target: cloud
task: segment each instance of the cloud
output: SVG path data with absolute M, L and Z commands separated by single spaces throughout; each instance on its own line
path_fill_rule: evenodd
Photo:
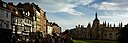
M 74 9 L 72 8 L 76 7 L 76 5 L 70 4 L 56 4 L 52 5 L 46 5 L 46 7 L 44 7 L 48 10 L 45 10 L 51 13 L 55 13 L 62 12 L 68 13 L 72 15 L 86 15 L 84 13 L 77 11 Z M 58 7 L 51 8 L 51 6 L 55 6 L 56 5 Z
M 46 12 L 53 13 L 63 12 L 73 15 L 85 15 L 85 14 L 79 11 L 78 11 L 75 9 L 73 8 L 80 6 L 78 5 L 83 5 L 83 6 L 88 4 L 94 1 L 95 0 L 5 0 L 3 1 L 10 2 L 14 2 L 15 4 L 19 2 L 34 2 L 41 5 L 38 6 L 42 7 L 42 10 L 43 8 Z
M 9 1 L 17 3 L 20 2 L 34 2 L 38 4 L 40 8 L 41 7 L 44 11 L 46 11 L 48 16 L 47 17 L 49 21 L 54 22 L 55 22 L 61 26 L 63 31 L 66 29 L 70 29 L 75 27 L 75 25 L 82 24 L 86 26 L 88 23 L 89 22 L 91 22 L 92 23 L 94 18 L 90 18 L 95 15 L 90 15 L 95 11 L 99 12 L 98 13 L 98 16 L 101 22 L 101 24 L 103 20 L 107 21 L 113 24 L 115 23 L 117 26 L 119 22 L 123 22 L 125 25 L 128 21 L 127 19 L 128 13 L 127 14 L 128 10 L 128 1 L 126 0 L 114 0 L 104 1 L 100 3 L 95 3 L 94 1 L 96 0 L 2 0 L 5 1 L 9 2 Z M 80 9 L 74 9 L 77 8 L 81 8 L 79 7 L 85 8 L 84 10 L 82 9 L 78 10 Z M 67 18 L 62 18 L 63 14 L 62 16 L 63 12 L 66 16 L 63 16 Z M 87 6 L 86 5 L 90 7 L 90 9 L 85 7 Z M 85 12 L 87 12 L 86 15 L 88 16 L 85 16 Z M 69 14 L 70 14 L 68 18 L 67 15 Z M 90 3 L 94 3 L 90 5 L 89 5 Z M 100 11 L 100 15 L 99 13 Z M 90 10 L 87 10 L 88 9 Z M 80 11 L 81 10 L 83 11 Z M 58 15 L 55 15 L 56 14 Z M 55 16 L 52 16 L 53 15 Z
M 86 5 L 94 1 L 95 0 L 75 0 L 70 2 L 74 3 L 72 4 L 79 5 Z
M 116 7 L 119 5 L 116 3 L 112 3 L 105 2 L 101 3 L 101 4 L 98 9 L 101 10 L 115 10 L 120 8 Z
M 120 3 L 118 2 L 119 3 L 112 1 L 114 2 L 108 2 L 96 3 L 90 6 L 90 7 L 100 10 L 128 10 L 127 7 L 128 9 L 128 4 L 127 6 L 128 3 L 128 2 L 122 3 L 121 1 Z M 126 6 L 124 6 L 125 4 Z
M 107 21 L 108 21 L 113 24 L 114 22 L 117 26 L 119 23 L 120 22 L 122 22 L 124 26 L 125 25 L 128 23 L 127 17 L 128 19 L 128 12 L 126 11 L 118 12 L 120 11 L 116 12 L 118 11 L 112 11 L 111 13 L 107 13 L 112 15 L 108 15 L 104 16 L 106 15 L 100 16 L 98 17 L 103 20 L 103 19 Z
M 85 15 L 85 14 L 79 11 L 78 11 L 75 9 L 74 8 L 79 6 L 80 5 L 86 5 L 92 2 L 94 0 L 56 0 L 50 1 L 52 0 L 47 0 L 45 1 L 44 1 L 42 6 L 47 12 L 54 13 L 63 12 L 73 15 Z M 44 4 L 45 4 L 45 5 L 44 6 Z
M 46 14 L 51 16 L 47 16 L 48 20 L 52 22 L 55 22 L 61 26 L 63 31 L 66 29 L 70 29 L 75 27 L 73 26 L 80 24 L 87 25 L 87 24 L 89 20 L 85 19 L 85 17 L 80 17 L 86 14 L 82 12 L 77 10 L 77 9 L 74 8 L 81 6 L 85 6 L 94 1 L 95 0 L 5 0 L 3 1 L 10 2 L 14 2 L 16 4 L 19 2 L 34 2 L 40 6 L 38 7 L 40 7 L 45 11 L 48 13 Z M 67 14 L 71 14 L 68 16 L 72 16 L 73 14 L 73 17 L 68 17 L 71 19 L 64 19 L 60 17 L 57 17 L 61 15 L 55 15 L 54 14 L 58 13 L 60 14 L 63 13 L 67 15 Z M 52 16 L 53 14 L 54 16 Z
M 51 16 L 49 16 L 48 18 L 51 19 L 50 21 L 55 22 L 61 27 L 62 27 L 62 31 L 66 30 L 66 29 L 73 29 L 75 26 L 79 24 L 84 25 L 86 27 L 89 22 L 92 22 L 92 19 L 89 19 L 89 20 L 86 18 L 81 16 L 72 16 L 68 19 L 57 17 L 53 15 L 53 16 L 51 15 Z M 52 19 L 51 18 L 52 18 Z

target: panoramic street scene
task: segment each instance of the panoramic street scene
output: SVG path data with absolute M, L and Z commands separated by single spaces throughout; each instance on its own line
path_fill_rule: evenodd
M 125 43 L 123 42 L 128 43 L 128 0 L 0 0 L 0 43 Z

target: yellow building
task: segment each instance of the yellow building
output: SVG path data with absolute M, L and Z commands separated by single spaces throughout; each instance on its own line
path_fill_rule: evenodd
M 41 20 L 40 18 L 41 22 L 40 20 L 41 26 L 41 30 L 39 30 L 43 33 L 46 33 L 46 25 L 47 27 L 46 22 L 47 24 L 46 12 L 44 12 L 41 8 L 40 10 L 40 16 Z

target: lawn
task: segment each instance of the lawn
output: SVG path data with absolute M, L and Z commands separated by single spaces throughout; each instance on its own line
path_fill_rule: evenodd
M 74 43 L 119 43 L 116 41 L 110 41 L 98 40 L 73 40 Z

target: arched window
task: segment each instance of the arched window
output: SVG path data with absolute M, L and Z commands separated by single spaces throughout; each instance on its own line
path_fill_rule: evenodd
M 107 39 L 107 34 L 105 32 L 104 37 L 104 39 Z
M 109 34 L 109 39 L 112 40 L 112 33 Z
M 116 33 L 117 36 L 119 33 Z
M 112 35 L 112 33 L 108 34 L 111 35 Z

